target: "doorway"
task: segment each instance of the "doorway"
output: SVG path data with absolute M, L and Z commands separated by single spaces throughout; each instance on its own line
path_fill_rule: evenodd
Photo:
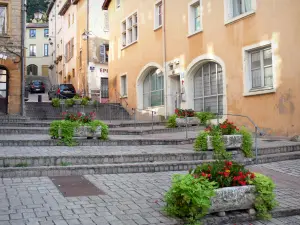
M 5 68 L 1 67 L 0 68 L 0 114 L 7 114 L 8 96 L 8 72 Z

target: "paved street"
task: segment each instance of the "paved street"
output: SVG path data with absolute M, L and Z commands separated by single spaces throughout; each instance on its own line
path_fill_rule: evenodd
M 0 180 L 0 194 L 1 198 L 0 207 L 0 225 L 21 225 L 25 224 L 30 225 L 55 225 L 76 225 L 74 224 L 91 225 L 99 224 L 104 225 L 117 225 L 122 224 L 126 225 L 135 224 L 177 224 L 176 220 L 165 217 L 161 211 L 163 204 L 162 199 L 163 195 L 170 185 L 170 181 L 171 177 L 174 172 L 165 172 L 161 173 L 126 174 L 102 175 L 90 175 L 84 176 L 93 183 L 105 193 L 105 195 L 86 197 L 64 197 L 48 177 L 33 178 L 6 178 Z M 280 187 L 281 180 L 280 177 L 285 176 L 282 172 L 286 171 L 285 168 L 300 166 L 300 160 L 281 162 L 280 163 L 264 164 L 254 168 L 262 171 L 266 168 L 276 173 L 280 173 L 274 170 L 280 166 L 282 170 L 279 175 L 275 175 L 275 182 L 279 184 L 276 190 L 277 198 L 280 204 L 278 209 L 300 207 L 300 185 L 291 185 L 287 188 Z M 252 223 L 253 225 L 272 224 L 278 225 L 289 224 L 300 224 L 299 215 L 294 217 L 273 219 L 271 222 L 258 222 Z M 297 168 L 289 178 L 296 180 L 300 175 L 300 170 Z M 242 223 L 246 225 L 250 223 Z
M 29 97 L 28 95 L 29 99 L 28 102 L 38 102 L 38 95 L 42 95 L 42 101 L 45 102 L 50 102 L 48 98 L 48 96 L 47 92 L 45 93 L 29 93 Z

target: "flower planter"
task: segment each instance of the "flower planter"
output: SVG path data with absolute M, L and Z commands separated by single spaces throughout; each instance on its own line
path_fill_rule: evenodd
M 242 135 L 223 135 L 223 139 L 224 143 L 226 149 L 236 149 L 241 147 L 242 143 Z M 207 136 L 207 149 L 209 150 L 213 150 L 212 141 L 212 136 Z
M 101 136 L 101 126 L 98 126 L 95 131 L 92 130 L 90 126 L 80 126 L 77 128 L 75 128 L 74 132 L 74 136 L 72 137 L 79 137 L 96 138 L 100 138 Z M 59 137 L 61 137 L 61 129 L 59 129 L 58 134 L 59 132 Z
M 200 120 L 196 117 L 188 117 L 184 118 L 176 118 L 176 125 L 179 127 L 186 126 L 186 122 L 188 126 L 198 125 L 200 124 Z
M 249 212 L 253 212 L 254 205 L 255 199 L 255 186 L 250 185 L 246 186 L 228 187 L 224 188 L 216 189 L 215 193 L 217 194 L 211 199 L 211 206 L 209 210 L 209 213 L 220 213 L 218 214 L 224 216 L 226 211 L 245 210 L 253 210 Z
M 75 106 L 76 105 L 80 105 L 82 100 L 80 99 L 73 99 L 74 101 Z

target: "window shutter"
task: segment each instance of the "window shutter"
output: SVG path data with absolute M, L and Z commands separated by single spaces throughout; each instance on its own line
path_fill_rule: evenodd
M 106 63 L 105 56 L 106 50 L 105 45 L 100 45 L 100 63 Z

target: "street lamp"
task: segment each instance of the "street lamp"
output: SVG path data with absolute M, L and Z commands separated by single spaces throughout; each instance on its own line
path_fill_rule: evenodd
M 82 35 L 82 38 L 85 42 L 89 37 L 90 36 L 92 35 L 92 32 L 91 31 L 87 31 L 85 29 Z
M 40 11 L 34 13 L 34 18 L 38 20 L 41 20 L 43 16 L 43 12 L 42 14 Z

